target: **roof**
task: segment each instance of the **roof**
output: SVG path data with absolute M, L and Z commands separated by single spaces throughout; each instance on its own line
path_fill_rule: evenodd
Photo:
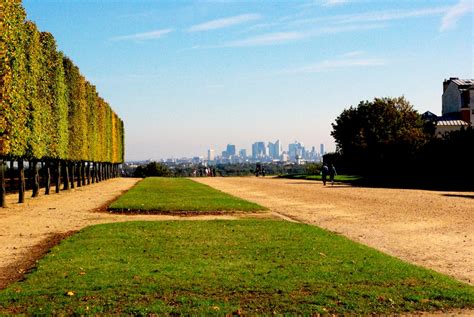
M 437 126 L 468 126 L 470 125 L 466 122 L 462 120 L 440 120 L 437 122 Z
M 451 82 L 454 82 L 456 85 L 461 86 L 470 86 L 474 85 L 474 79 L 459 79 L 455 78 L 457 79 L 452 79 Z

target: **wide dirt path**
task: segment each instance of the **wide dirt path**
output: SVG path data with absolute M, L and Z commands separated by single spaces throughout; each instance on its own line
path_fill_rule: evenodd
M 444 273 L 474 285 L 474 192 L 447 192 L 399 189 L 361 188 L 339 184 L 323 187 L 322 182 L 267 178 L 240 178 L 195 178 L 195 180 L 236 196 L 253 201 L 298 221 L 316 225 L 344 235 L 352 239 L 407 261 Z
M 8 283 L 21 277 L 28 268 L 34 265 L 34 261 L 50 247 L 66 236 L 72 231 L 76 231 L 90 225 L 104 223 L 140 220 L 159 220 L 196 219 L 197 217 L 183 217 L 160 215 L 121 215 L 108 213 L 101 210 L 106 204 L 133 186 L 140 179 L 124 178 L 118 178 L 46 196 L 43 195 L 34 199 L 30 198 L 31 192 L 27 193 L 25 204 L 17 204 L 17 195 L 7 195 L 8 208 L 0 208 L 0 289 L 4 288 Z M 236 217 L 228 215 L 222 216 L 201 216 L 197 219 L 235 219 Z

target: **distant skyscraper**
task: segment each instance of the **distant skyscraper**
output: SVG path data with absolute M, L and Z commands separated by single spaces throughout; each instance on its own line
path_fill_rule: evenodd
M 215 157 L 215 153 L 214 149 L 209 149 L 208 152 L 208 157 L 207 155 L 208 161 L 214 161 Z
M 246 159 L 247 157 L 247 151 L 246 149 L 243 149 L 239 150 L 239 155 L 242 159 Z
M 296 141 L 293 143 L 289 144 L 288 151 L 288 153 L 290 160 L 294 160 L 298 157 L 302 159 L 305 154 L 305 149 L 303 144 L 297 141 Z
M 281 153 L 281 144 L 279 140 L 278 140 L 274 143 L 269 142 L 268 145 L 268 155 L 273 159 L 280 159 Z
M 282 146 L 280 140 L 277 140 L 275 143 L 275 153 L 276 157 L 274 158 L 279 159 L 282 153 Z
M 236 154 L 236 150 L 235 145 L 229 144 L 227 146 L 226 153 L 227 151 L 227 156 L 234 156 Z
M 266 156 L 266 147 L 264 142 L 255 142 L 252 146 L 252 158 L 255 159 L 262 158 Z
M 324 148 L 324 144 L 320 144 L 320 152 L 321 158 L 325 153 Z

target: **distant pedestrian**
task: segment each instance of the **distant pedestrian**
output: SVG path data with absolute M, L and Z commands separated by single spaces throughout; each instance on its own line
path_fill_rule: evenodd
M 321 174 L 324 187 L 326 184 L 327 176 L 329 172 L 329 169 L 326 163 L 324 163 L 322 167 Z
M 329 168 L 329 172 L 331 184 L 334 185 L 334 179 L 337 174 L 335 167 L 332 163 Z

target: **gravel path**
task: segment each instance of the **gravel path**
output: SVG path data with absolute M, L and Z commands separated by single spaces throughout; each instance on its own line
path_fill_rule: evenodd
M 322 182 L 267 178 L 242 177 L 240 178 L 195 178 L 195 180 L 236 196 L 258 203 L 295 220 L 319 226 L 344 235 L 352 239 L 402 259 L 446 274 L 474 285 L 474 192 L 450 192 L 396 189 L 362 188 L 339 184 L 323 187 Z

